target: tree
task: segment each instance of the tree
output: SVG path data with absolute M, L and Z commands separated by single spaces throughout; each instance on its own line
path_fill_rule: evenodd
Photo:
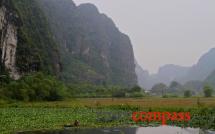
M 213 90 L 214 89 L 209 86 L 207 84 L 204 88 L 204 93 L 205 97 L 212 97 Z
M 131 90 L 131 92 L 141 92 L 142 88 L 138 86 L 134 86 Z
M 167 87 L 165 84 L 161 83 L 154 85 L 152 88 L 151 92 L 157 95 L 162 95 L 163 96 L 165 94 Z
M 126 93 L 124 91 L 118 90 L 119 91 L 115 91 L 112 95 L 112 97 L 121 98 L 126 97 Z
M 190 90 L 196 93 L 197 93 L 201 92 L 204 86 L 204 82 L 200 81 L 189 81 L 187 82 L 183 85 L 184 89 Z
M 176 81 L 172 81 L 169 87 L 171 89 L 175 90 L 182 87 L 182 85 Z
M 14 100 L 25 101 L 54 101 L 61 100 L 68 96 L 67 93 L 67 88 L 62 82 L 58 81 L 55 77 L 46 75 L 42 73 L 33 73 L 35 74 L 31 74 L 24 76 L 20 79 L 16 81 L 13 80 L 8 83 L 4 84 L 4 86 L 2 89 L 0 86 L 0 93 L 4 93 L 0 95 L 2 96 L 1 97 L 10 99 Z
M 167 92 L 173 94 L 177 94 L 182 93 L 183 95 L 183 91 L 184 87 L 179 83 L 177 81 L 173 81 L 173 83 L 172 81 L 168 89 L 167 88 Z
M 191 91 L 190 90 L 186 90 L 184 93 L 184 97 L 188 98 L 192 96 Z

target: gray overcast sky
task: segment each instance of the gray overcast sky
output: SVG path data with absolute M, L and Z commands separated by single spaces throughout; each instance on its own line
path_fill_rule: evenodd
M 196 63 L 200 56 L 209 50 L 210 48 L 215 47 L 215 0 L 74 0 L 77 4 L 89 2 L 95 4 L 101 12 L 106 14 L 113 19 L 119 29 L 123 32 L 129 35 L 133 45 L 134 49 L 135 56 L 140 65 L 151 72 L 156 72 L 159 67 L 165 64 L 174 64 L 186 66 L 189 66 Z

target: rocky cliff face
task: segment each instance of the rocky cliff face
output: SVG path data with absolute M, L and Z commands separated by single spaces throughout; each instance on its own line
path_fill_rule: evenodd
M 56 44 L 52 38 L 47 22 L 35 1 L 19 0 L 20 1 L 14 0 L 1 0 L 0 15 L 0 28 L 1 40 L 0 44 L 1 70 L 1 75 L 5 72 L 9 72 L 10 76 L 15 79 L 17 79 L 24 74 L 39 71 L 50 74 L 57 74 L 60 69 L 60 65 L 59 56 Z
M 6 70 L 10 72 L 11 77 L 18 78 L 23 74 L 40 71 L 49 74 L 57 75 L 64 81 L 68 83 L 75 82 L 79 83 L 88 82 L 98 84 L 106 84 L 126 86 L 132 86 L 138 83 L 135 72 L 134 56 L 132 46 L 129 37 L 119 31 L 112 20 L 105 15 L 100 13 L 94 5 L 90 4 L 84 4 L 77 6 L 70 0 L 1 0 L 0 16 L 1 42 L 1 69 L 5 68 Z
M 60 44 L 64 67 L 62 78 L 66 81 L 70 82 L 72 81 L 91 82 L 101 84 L 101 83 L 122 85 L 131 86 L 137 84 L 136 79 L 134 59 L 133 49 L 130 41 L 128 36 L 120 32 L 115 25 L 112 20 L 105 15 L 100 13 L 94 5 L 90 4 L 84 4 L 77 6 L 70 0 L 39 0 L 40 5 L 48 18 L 50 24 L 51 24 L 53 33 L 55 34 L 56 41 Z
M 1 3 L 0 8 L 0 48 L 1 66 L 1 72 L 3 72 L 3 70 L 8 70 L 10 74 L 11 77 L 15 79 L 18 79 L 20 76 L 17 70 L 16 65 L 16 55 L 17 41 L 18 43 L 17 36 L 17 30 L 18 24 L 17 26 L 18 17 L 16 13 L 12 10 L 9 7 L 10 2 L 5 0 L 1 0 L 0 3 Z

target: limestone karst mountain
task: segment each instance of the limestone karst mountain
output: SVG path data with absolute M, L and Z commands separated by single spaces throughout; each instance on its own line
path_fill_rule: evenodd
M 176 65 L 166 65 L 164 66 L 159 69 L 158 73 L 150 75 L 145 71 L 141 73 L 141 71 L 140 70 L 138 74 L 138 78 L 142 78 L 143 79 L 138 79 L 139 83 L 142 83 L 142 86 L 150 89 L 152 86 L 158 83 L 163 83 L 167 85 L 169 85 L 172 81 L 176 81 L 182 84 L 189 83 L 193 83 L 193 81 L 200 83 L 197 81 L 201 81 L 201 82 L 205 81 L 205 79 L 211 83 L 215 83 L 210 81 L 213 81 L 213 76 L 215 68 L 215 64 L 214 60 L 215 56 L 215 48 L 213 48 L 210 50 L 202 56 L 200 58 L 198 62 L 194 65 L 190 67 L 184 67 Z
M 149 74 L 149 72 L 145 70 L 142 69 L 142 71 L 136 71 L 137 73 L 138 78 L 138 82 L 139 82 L 141 86 L 149 90 L 150 89 L 156 84 L 160 83 L 164 83 L 164 84 L 168 85 L 173 81 L 178 79 L 179 78 L 183 78 L 181 77 L 185 76 L 189 69 L 189 67 L 184 67 L 170 64 L 168 65 L 167 65 L 160 67 L 158 73 L 154 74 Z M 139 67 L 135 70 L 140 70 Z
M 215 48 L 210 49 L 207 53 L 206 53 L 202 56 L 200 58 L 197 64 L 193 65 L 190 69 L 186 76 L 180 80 L 180 81 L 184 83 L 184 82 L 192 80 L 197 80 L 204 81 L 215 69 L 215 64 L 214 60 L 215 56 Z
M 105 15 L 100 13 L 94 5 L 90 4 L 83 4 L 77 7 L 72 0 L 1 0 L 0 14 L 1 18 L 1 54 L 1 73 L 5 72 L 9 72 L 12 77 L 17 77 L 27 73 L 40 71 L 58 76 L 62 80 L 69 83 L 74 82 L 88 82 L 98 84 L 106 84 L 126 86 L 134 86 L 137 82 L 135 71 L 134 57 L 132 45 L 128 36 L 120 32 L 111 19 Z

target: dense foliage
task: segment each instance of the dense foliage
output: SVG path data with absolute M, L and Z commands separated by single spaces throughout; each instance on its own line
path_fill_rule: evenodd
M 206 85 L 204 88 L 204 93 L 205 97 L 212 97 L 213 92 L 213 88 L 209 86 Z
M 38 72 L 40 73 L 34 73 L 27 75 L 16 81 L 15 80 L 11 80 L 6 74 L 5 77 L 0 77 L 1 84 L 0 85 L 0 100 L 6 100 L 27 101 L 52 101 L 61 100 L 68 97 L 73 98 L 73 97 L 78 98 L 88 97 L 89 98 L 95 97 L 99 98 L 104 97 L 143 97 L 144 93 L 144 90 L 137 86 L 134 87 L 129 89 L 130 88 L 125 88 L 114 86 L 99 85 L 95 85 L 88 83 L 82 83 L 65 85 L 64 83 L 56 79 L 55 77 L 45 74 Z
M 184 93 L 184 97 L 186 97 L 187 98 L 192 96 L 191 91 L 190 90 L 186 90 Z
M 132 88 L 124 88 L 117 86 L 95 85 L 87 83 L 83 83 L 81 84 L 70 84 L 68 87 L 70 93 L 73 97 L 84 98 L 100 98 L 117 97 L 115 98 L 129 97 L 133 98 L 142 97 L 145 95 L 144 92 L 144 90 L 137 86 L 135 86 Z
M 152 88 L 151 93 L 157 95 L 162 95 L 162 97 L 165 93 L 168 87 L 164 84 L 162 83 L 158 83 L 160 84 L 155 84 Z
M 181 84 L 175 81 L 174 81 L 168 86 L 167 86 L 164 84 L 163 83 L 155 84 L 150 91 L 150 94 L 154 96 L 162 96 L 166 98 L 167 97 L 177 97 L 182 96 L 186 97 L 197 96 L 202 96 L 209 97 L 213 96 L 213 86 L 207 82 L 195 81 L 190 81 L 184 84 Z
M 18 36 L 18 41 L 16 53 L 16 65 L 19 71 L 19 72 L 23 73 L 28 72 L 26 73 L 37 71 L 42 71 L 50 74 L 54 74 L 59 71 L 59 68 L 57 67 L 59 63 L 59 57 L 57 45 L 53 39 L 52 33 L 50 31 L 48 22 L 42 11 L 40 9 L 36 1 L 34 0 L 11 0 L 12 4 L 10 8 L 13 8 L 16 12 L 19 17 L 19 21 Z
M 66 91 L 67 90 L 65 86 L 54 78 L 50 76 L 45 75 L 41 73 L 37 73 L 35 74 L 29 75 L 24 77 L 17 81 L 11 80 L 8 82 L 1 82 L 0 89 L 0 98 L 6 100 L 26 101 L 52 101 L 61 100 L 67 96 Z M 3 80 L 5 79 L 0 79 Z

